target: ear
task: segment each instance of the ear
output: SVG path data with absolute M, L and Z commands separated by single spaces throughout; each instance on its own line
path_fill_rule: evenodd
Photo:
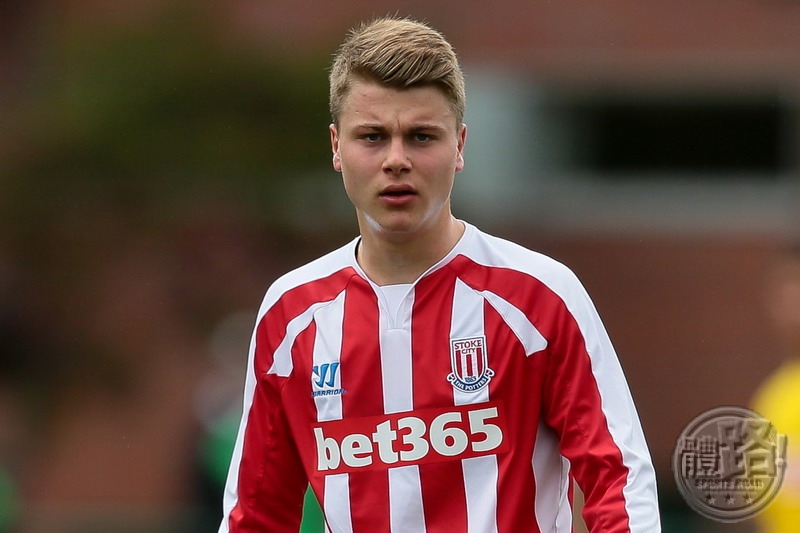
M 341 164 L 341 160 L 339 152 L 339 137 L 338 130 L 335 124 L 331 124 L 329 127 L 331 138 L 331 144 L 333 156 L 333 168 L 338 172 L 342 172 Z
M 457 147 L 456 172 L 460 172 L 464 167 L 464 161 L 463 152 L 467 136 L 467 125 L 462 123 L 458 132 L 457 141 Z

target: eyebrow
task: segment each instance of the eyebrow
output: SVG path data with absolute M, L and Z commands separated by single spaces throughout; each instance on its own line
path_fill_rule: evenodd
M 423 124 L 416 125 L 410 129 L 411 132 L 428 131 L 443 131 L 447 129 L 440 125 L 431 123 L 421 123 Z
M 444 131 L 446 128 L 441 125 L 433 123 L 421 123 L 413 126 L 409 129 L 409 133 L 416 133 L 422 131 Z M 365 123 L 361 124 L 354 125 L 354 130 L 386 131 L 386 129 L 383 125 L 376 123 Z

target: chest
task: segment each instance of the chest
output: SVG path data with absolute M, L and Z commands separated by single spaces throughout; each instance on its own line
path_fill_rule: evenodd
M 435 292 L 409 293 L 389 305 L 379 296 L 363 299 L 349 295 L 317 311 L 306 331 L 299 335 L 292 354 L 294 369 L 288 389 L 294 397 L 314 400 L 307 415 L 318 421 L 481 403 L 536 394 L 538 378 L 543 372 L 527 354 L 510 318 L 475 290 L 459 291 L 457 286 L 445 299 Z

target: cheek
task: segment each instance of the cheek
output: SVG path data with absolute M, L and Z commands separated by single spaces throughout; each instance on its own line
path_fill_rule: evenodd
M 345 164 L 341 173 L 343 186 L 347 195 L 353 204 L 358 203 L 360 197 L 363 197 L 367 191 L 367 185 L 363 180 L 359 178 L 359 173 L 349 165 Z
M 343 169 L 349 170 L 351 174 L 362 174 L 374 164 L 375 155 L 368 150 L 364 150 L 349 146 L 349 147 L 340 149 L 340 159 Z

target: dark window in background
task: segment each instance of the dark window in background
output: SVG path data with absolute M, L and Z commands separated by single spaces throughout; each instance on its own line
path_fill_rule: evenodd
M 731 176 L 747 174 L 759 179 L 775 179 L 780 175 L 796 168 L 795 111 L 788 103 L 777 98 L 755 101 L 671 100 L 661 101 L 656 99 L 593 101 L 564 106 L 559 110 L 568 114 L 566 122 L 579 129 L 571 137 L 579 141 L 572 149 L 571 164 L 581 170 L 597 174 L 607 179 L 656 178 L 668 175 L 690 175 L 706 179 L 724 179 Z

